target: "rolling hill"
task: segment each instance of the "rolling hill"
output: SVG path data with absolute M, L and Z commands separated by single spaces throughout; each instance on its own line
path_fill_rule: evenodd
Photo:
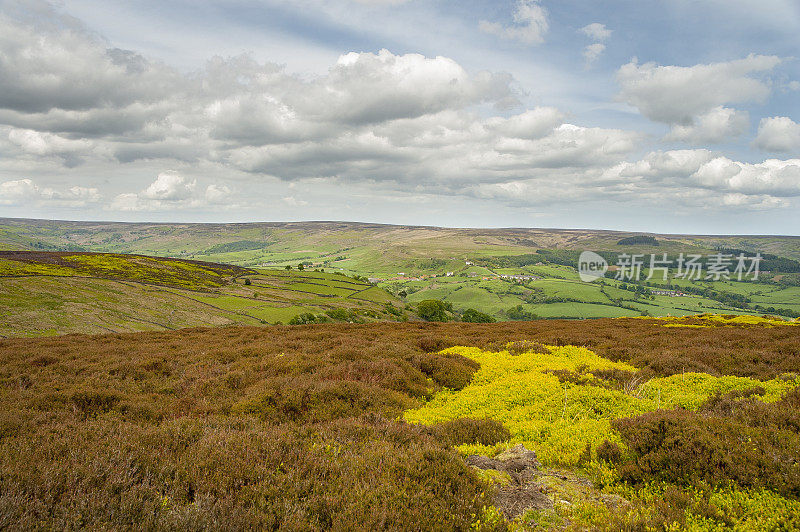
M 353 322 L 407 319 L 414 316 L 401 309 L 402 301 L 365 281 L 334 273 L 243 268 L 233 265 L 138 255 L 108 254 L 80 252 L 0 251 L 0 336 L 37 336 L 79 332 L 90 333 L 177 329 L 187 327 L 287 323 L 298 316 Z

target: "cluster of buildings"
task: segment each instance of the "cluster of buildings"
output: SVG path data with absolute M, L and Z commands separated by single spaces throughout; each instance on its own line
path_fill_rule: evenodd
M 687 295 L 682 292 L 674 290 L 651 290 L 651 294 L 655 295 L 673 297 L 684 297 Z

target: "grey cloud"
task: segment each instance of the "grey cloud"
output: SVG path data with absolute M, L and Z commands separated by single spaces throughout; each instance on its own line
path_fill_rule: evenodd
M 25 113 L 45 113 L 53 109 L 80 111 L 95 108 L 127 106 L 135 102 L 151 102 L 160 100 L 173 92 L 181 80 L 177 73 L 165 66 L 149 62 L 135 53 L 107 48 L 87 32 L 74 28 L 49 28 L 42 24 L 33 25 L 0 15 L 0 108 Z
M 770 94 L 770 85 L 752 76 L 761 72 L 769 72 L 782 61 L 775 56 L 751 55 L 746 58 L 727 62 L 694 65 L 690 67 L 670 66 L 661 66 L 651 63 L 640 64 L 635 60 L 621 67 L 616 74 L 621 88 L 619 98 L 637 108 L 645 116 L 652 120 L 669 124 L 692 125 L 697 117 L 725 104 L 761 101 Z

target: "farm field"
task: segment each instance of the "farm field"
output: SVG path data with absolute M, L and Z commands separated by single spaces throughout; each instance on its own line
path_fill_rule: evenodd
M 268 303 L 201 297 L 202 301 L 226 311 L 245 312 L 244 321 L 274 323 L 323 305 L 326 296 L 413 306 L 426 299 L 440 299 L 453 306 L 456 316 L 472 308 L 501 320 L 535 317 L 572 319 L 627 316 L 671 316 L 715 312 L 758 315 L 775 314 L 790 318 L 800 315 L 800 261 L 800 239 L 793 237 L 705 237 L 686 235 L 657 235 L 658 245 L 621 246 L 618 242 L 634 233 L 601 231 L 525 229 L 460 229 L 329 222 L 226 224 L 140 224 L 0 220 L 0 248 L 36 250 L 56 249 L 119 253 L 134 253 L 205 261 L 273 272 L 304 264 L 306 271 L 317 270 L 371 279 L 392 296 L 378 289 L 364 292 L 354 299 L 348 287 L 338 284 L 298 286 L 270 297 Z M 588 249 L 613 254 L 713 253 L 722 248 L 777 254 L 769 267 L 790 270 L 769 272 L 756 282 L 737 282 L 724 279 L 691 281 L 676 278 L 674 269 L 667 284 L 655 277 L 648 285 L 627 286 L 621 280 L 605 279 L 605 286 L 580 281 L 576 267 L 579 250 Z M 672 296 L 657 294 L 657 290 L 684 291 Z M 297 302 L 300 294 L 312 300 Z
M 0 336 L 42 336 L 80 332 L 89 333 L 167 330 L 200 326 L 256 325 L 287 323 L 303 313 L 330 319 L 329 313 L 338 310 L 337 319 L 348 321 L 367 321 L 413 317 L 413 313 L 386 314 L 387 304 L 403 306 L 398 299 L 371 284 L 338 274 L 245 268 L 228 265 L 142 256 L 60 252 L 0 252 Z
M 800 446 L 800 326 L 783 320 L 705 315 L 701 317 L 537 321 L 489 324 L 388 323 L 186 329 L 175 331 L 0 339 L 0 513 L 7 528 L 132 528 L 248 528 L 369 530 L 401 527 L 410 522 L 424 530 L 774 530 L 800 527 L 800 476 L 796 459 Z

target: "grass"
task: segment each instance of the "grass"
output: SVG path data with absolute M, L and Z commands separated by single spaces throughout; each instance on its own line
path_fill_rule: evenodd
M 285 323 L 301 313 L 323 314 L 332 309 L 342 308 L 361 321 L 407 319 L 414 314 L 391 315 L 386 313 L 384 304 L 403 305 L 398 299 L 370 284 L 340 275 L 317 272 L 294 272 L 262 270 L 258 273 L 238 267 L 162 258 L 122 255 L 21 252 L 0 259 L 0 336 L 43 336 L 78 332 L 89 333 L 165 330 L 201 326 L 251 325 Z
M 200 290 L 220 287 L 228 283 L 232 277 L 253 272 L 236 266 L 143 256 L 87 253 L 78 254 L 57 252 L 0 252 L 0 277 L 45 276 L 75 276 L 112 279 Z
M 658 236 L 659 248 L 617 246 L 618 240 L 631 234 L 596 231 L 529 230 L 519 229 L 478 230 L 430 228 L 340 223 L 243 224 L 225 225 L 113 224 L 0 220 L 0 248 L 77 248 L 115 253 L 126 252 L 228 263 L 250 268 L 296 266 L 302 261 L 330 271 L 389 279 L 404 271 L 406 276 L 441 275 L 448 271 L 456 272 L 452 279 L 437 278 L 419 282 L 388 281 L 380 285 L 394 293 L 431 288 L 430 293 L 410 296 L 411 303 L 430 297 L 446 299 L 460 312 L 472 307 L 504 320 L 507 308 L 535 302 L 527 292 L 534 291 L 537 298 L 551 301 L 536 304 L 559 305 L 553 308 L 537 306 L 540 316 L 578 318 L 648 314 L 656 316 L 734 310 L 716 301 L 682 297 L 680 302 L 658 297 L 652 304 L 625 301 L 613 311 L 589 305 L 565 306 L 558 299 L 593 304 L 613 303 L 593 285 L 580 282 L 574 266 L 546 262 L 583 249 L 617 252 L 712 252 L 717 246 L 741 247 L 800 259 L 800 239 L 792 237 L 728 237 Z M 776 283 L 739 283 L 735 282 L 691 283 L 677 280 L 673 286 L 708 287 L 753 298 L 753 304 L 798 312 L 797 293 L 770 294 Z M 326 296 L 345 297 L 350 286 L 330 277 L 324 288 L 299 284 L 295 289 Z M 541 278 L 519 292 L 514 285 L 500 281 L 480 281 L 497 274 L 535 275 Z M 156 281 L 152 271 L 143 276 L 106 265 L 107 274 L 145 282 L 174 283 L 186 273 Z M 516 268 L 494 268 L 491 264 L 509 264 L 500 258 L 526 255 L 535 263 Z M 386 298 L 373 291 L 360 296 L 374 304 Z M 605 291 L 615 299 L 631 299 L 631 294 L 617 294 L 610 286 Z M 199 285 L 182 285 L 188 289 L 209 289 L 208 278 Z M 478 287 L 471 300 L 458 291 Z M 51 274 L 71 275 L 77 264 L 59 273 L 52 269 Z M 467 266 L 466 261 L 478 261 L 481 265 Z M 735 312 L 757 313 L 741 309 Z

